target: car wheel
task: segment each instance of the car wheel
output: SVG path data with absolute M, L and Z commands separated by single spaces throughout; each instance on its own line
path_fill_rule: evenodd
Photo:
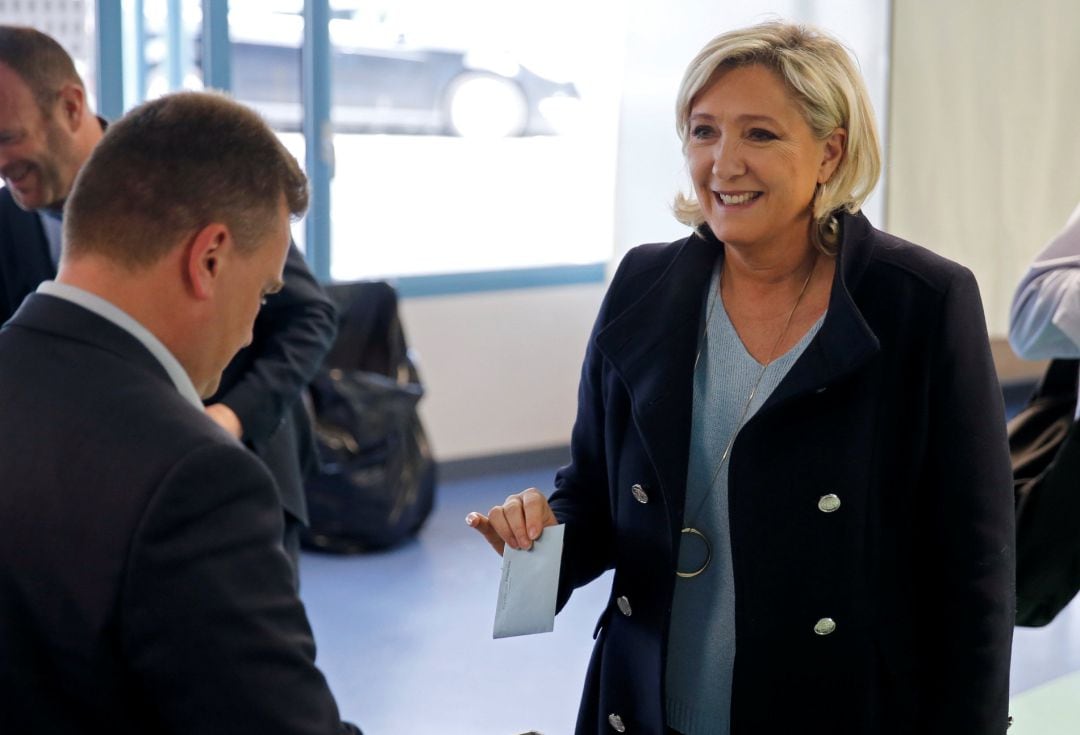
M 458 76 L 449 85 L 446 95 L 447 126 L 451 133 L 463 137 L 486 137 L 490 138 L 516 136 L 522 134 L 527 123 L 528 111 L 526 98 L 520 86 L 510 79 L 486 73 L 470 72 Z

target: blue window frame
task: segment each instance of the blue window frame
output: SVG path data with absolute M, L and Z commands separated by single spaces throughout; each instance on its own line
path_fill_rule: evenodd
M 96 2 L 97 40 L 97 103 L 99 113 L 107 118 L 118 118 L 124 111 L 124 104 L 122 32 L 122 15 L 120 3 L 110 2 Z

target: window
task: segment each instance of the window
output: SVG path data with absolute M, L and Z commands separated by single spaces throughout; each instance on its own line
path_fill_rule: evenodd
M 331 199 L 331 274 L 336 279 L 455 273 L 603 262 L 611 257 L 620 36 L 616 2 L 579 3 L 568 0 L 461 0 L 451 3 L 428 0 L 384 0 L 369 2 L 331 2 L 332 100 L 336 160 Z
M 616 247 L 616 220 L 669 217 L 665 207 L 683 182 L 681 160 L 668 160 L 676 140 L 669 121 L 678 79 L 692 51 L 715 33 L 775 15 L 820 24 L 849 43 L 861 62 L 880 118 L 885 118 L 888 0 L 753 2 L 736 7 L 704 0 L 687 0 L 676 9 L 666 3 L 556 0 L 329 0 L 331 115 L 334 131 L 334 170 L 330 199 L 330 275 L 336 280 L 493 272 L 608 263 Z M 303 162 L 302 54 L 317 51 L 304 48 L 304 0 L 231 0 L 229 5 L 232 93 L 264 114 L 290 150 Z M 171 88 L 200 86 L 201 3 L 197 0 L 144 0 L 149 94 Z M 642 175 L 665 188 L 656 212 L 646 212 L 635 203 Z M 881 191 L 866 206 L 871 218 L 880 223 Z M 634 162 L 633 171 L 617 172 L 617 160 Z M 629 150 L 629 140 L 652 151 Z M 303 227 L 293 230 L 302 243 Z
M 301 130 L 301 70 L 300 51 L 303 41 L 303 0 L 230 0 L 228 16 L 231 92 L 236 98 L 258 110 L 277 133 L 285 146 L 303 167 L 305 163 L 305 143 Z M 140 97 L 152 98 L 179 89 L 203 90 L 203 0 L 142 0 L 143 18 L 131 17 L 130 27 L 135 28 L 141 19 L 143 42 L 134 45 L 142 49 L 141 60 L 145 82 Z M 294 240 L 303 249 L 305 237 L 304 223 L 302 219 L 292 225 Z

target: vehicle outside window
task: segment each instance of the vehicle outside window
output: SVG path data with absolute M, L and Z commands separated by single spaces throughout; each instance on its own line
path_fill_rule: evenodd
M 619 73 L 622 45 L 619 4 L 612 0 L 598 0 L 580 5 L 569 0 L 454 0 L 330 0 L 331 118 L 334 128 L 335 163 L 331 189 L 331 276 L 338 280 L 472 272 L 605 262 L 611 256 Z M 262 113 L 297 159 L 303 161 L 302 108 L 303 3 L 299 0 L 229 0 L 232 95 Z M 145 0 L 149 97 L 168 90 L 166 0 Z M 183 0 L 184 54 L 189 54 L 181 87 L 201 88 L 201 9 L 199 0 Z M 302 227 L 293 230 L 302 246 Z
M 467 48 L 433 41 L 417 42 L 409 30 L 391 21 L 396 16 L 385 9 L 395 3 L 333 2 L 329 31 L 332 47 L 331 63 L 334 94 L 332 118 L 336 131 L 348 133 L 382 133 L 502 137 L 509 136 L 558 134 L 571 119 L 580 96 L 572 82 L 546 78 L 527 68 L 507 49 Z M 259 2 L 232 0 L 229 17 L 231 50 L 232 95 L 261 112 L 277 130 L 298 131 L 302 128 L 301 85 L 301 59 L 304 26 L 302 2 Z M 151 40 L 157 58 L 151 61 L 150 97 L 165 92 L 164 43 L 159 35 Z M 201 32 L 196 24 L 190 29 L 194 47 L 193 68 L 189 69 L 184 86 L 201 87 Z
M 339 132 L 510 136 L 554 134 L 579 96 L 572 83 L 545 78 L 525 67 L 510 52 L 419 44 L 404 29 L 389 28 L 385 17 L 371 17 L 356 10 L 337 9 L 330 22 L 331 58 L 334 99 L 332 119 Z M 301 122 L 299 91 L 303 19 L 297 13 L 244 12 L 245 3 L 231 14 L 233 93 L 260 111 L 280 129 L 300 130 Z

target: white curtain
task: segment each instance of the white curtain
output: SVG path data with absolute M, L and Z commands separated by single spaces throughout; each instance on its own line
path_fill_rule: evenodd
M 1063 224 L 1080 199 L 1080 4 L 1074 0 L 945 0 L 893 0 L 889 149 L 887 153 L 887 229 L 972 268 L 979 280 L 992 336 L 1006 335 L 1012 291 L 1031 258 Z

